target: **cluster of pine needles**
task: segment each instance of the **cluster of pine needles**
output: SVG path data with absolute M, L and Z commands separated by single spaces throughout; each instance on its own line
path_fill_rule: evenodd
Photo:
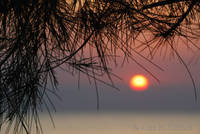
M 95 81 L 99 81 L 114 87 L 112 80 L 112 73 L 108 63 L 111 61 L 115 62 L 118 56 L 122 53 L 125 60 L 129 58 L 134 61 L 147 71 L 149 71 L 133 57 L 132 52 L 136 53 L 141 56 L 140 51 L 149 51 L 149 55 L 153 57 L 158 51 L 167 45 L 181 61 L 186 68 L 188 72 L 190 72 L 184 61 L 176 50 L 173 42 L 176 37 L 187 39 L 195 47 L 199 49 L 198 45 L 192 43 L 192 39 L 198 39 L 200 36 L 200 0 L 0 0 L 0 125 L 8 124 L 7 129 L 8 131 L 12 125 L 15 133 L 30 133 L 33 125 L 39 134 L 42 131 L 38 114 L 41 109 L 42 105 L 48 107 L 51 102 L 48 93 L 56 93 L 56 89 L 58 82 L 55 73 L 55 69 L 61 67 L 70 72 L 76 70 L 87 75 Z M 100 79 L 105 74 L 111 80 L 110 84 L 105 82 Z M 141 35 L 146 40 L 138 46 L 135 41 L 141 39 Z M 189 73 L 192 81 L 195 89 L 195 84 L 191 73 Z M 48 83 L 52 83 L 52 88 L 48 89 Z M 144 60 L 151 62 L 148 58 L 143 56 Z M 144 35 L 148 33 L 149 38 Z

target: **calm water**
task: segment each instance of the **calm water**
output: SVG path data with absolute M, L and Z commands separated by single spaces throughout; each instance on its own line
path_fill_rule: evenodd
M 139 111 L 137 112 L 78 112 L 58 113 L 54 114 L 53 119 L 54 117 L 55 128 L 54 128 L 48 115 L 46 114 L 41 115 L 41 120 L 44 134 L 200 134 L 200 112 L 149 112 Z M 12 130 L 9 134 L 13 134 Z M 31 134 L 35 134 L 34 130 Z
M 56 126 L 54 129 L 49 118 L 47 115 L 42 115 L 41 118 L 42 121 L 44 134 L 200 134 L 200 112 L 141 112 L 86 112 L 64 113 L 60 114 L 56 113 L 53 118 L 54 118 L 54 122 Z

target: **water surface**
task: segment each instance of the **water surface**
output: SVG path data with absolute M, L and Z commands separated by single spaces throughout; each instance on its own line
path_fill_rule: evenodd
M 149 111 L 143 112 L 145 111 L 129 112 L 72 112 L 56 114 L 54 116 L 55 129 L 52 125 L 48 116 L 46 115 L 42 115 L 41 118 L 42 121 L 44 134 L 124 134 L 181 134 L 200 134 L 200 116 L 199 112 L 157 112 Z

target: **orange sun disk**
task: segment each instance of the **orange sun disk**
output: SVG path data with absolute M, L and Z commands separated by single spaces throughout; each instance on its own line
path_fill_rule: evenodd
M 139 91 L 143 91 L 147 89 L 148 87 L 148 81 L 146 77 L 142 75 L 136 75 L 132 77 L 130 81 L 130 87 L 134 90 Z

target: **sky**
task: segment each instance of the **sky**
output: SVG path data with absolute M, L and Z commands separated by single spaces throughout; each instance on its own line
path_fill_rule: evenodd
M 178 42 L 178 44 L 181 44 L 179 49 L 177 49 L 187 64 L 191 72 L 196 84 L 198 99 L 195 103 L 194 90 L 193 85 L 188 73 L 182 63 L 174 56 L 170 52 L 165 55 L 155 55 L 151 61 L 160 66 L 164 70 L 161 70 L 146 61 L 145 61 L 138 57 L 139 58 L 135 58 L 150 71 L 155 77 L 159 79 L 159 83 L 155 78 L 153 78 L 150 74 L 140 67 L 133 61 L 129 60 L 129 62 L 121 66 L 122 61 L 119 57 L 118 62 L 118 66 L 113 66 L 112 68 L 114 73 L 119 76 L 122 80 L 112 77 L 116 87 L 120 88 L 120 91 L 101 83 L 97 83 L 99 95 L 100 110 L 104 111 L 109 110 L 116 110 L 120 111 L 133 110 L 200 110 L 200 95 L 199 91 L 200 85 L 199 80 L 200 82 L 199 68 L 200 62 L 198 58 L 199 54 L 198 50 L 194 49 L 188 49 L 187 47 L 183 47 L 182 42 Z M 73 76 L 66 72 L 58 70 L 57 75 L 59 83 L 57 92 L 60 97 L 59 99 L 56 97 L 51 95 L 52 101 L 55 106 L 57 111 L 60 112 L 74 110 L 97 110 L 96 105 L 96 88 L 94 83 L 90 84 L 87 78 L 83 75 L 80 76 L 80 88 L 78 85 L 78 75 Z M 131 89 L 129 85 L 129 81 L 133 75 L 137 74 L 141 74 L 147 77 L 149 81 L 149 86 L 146 91 L 138 92 Z M 108 82 L 105 75 L 102 79 Z M 199 43 L 197 40 L 195 43 Z

